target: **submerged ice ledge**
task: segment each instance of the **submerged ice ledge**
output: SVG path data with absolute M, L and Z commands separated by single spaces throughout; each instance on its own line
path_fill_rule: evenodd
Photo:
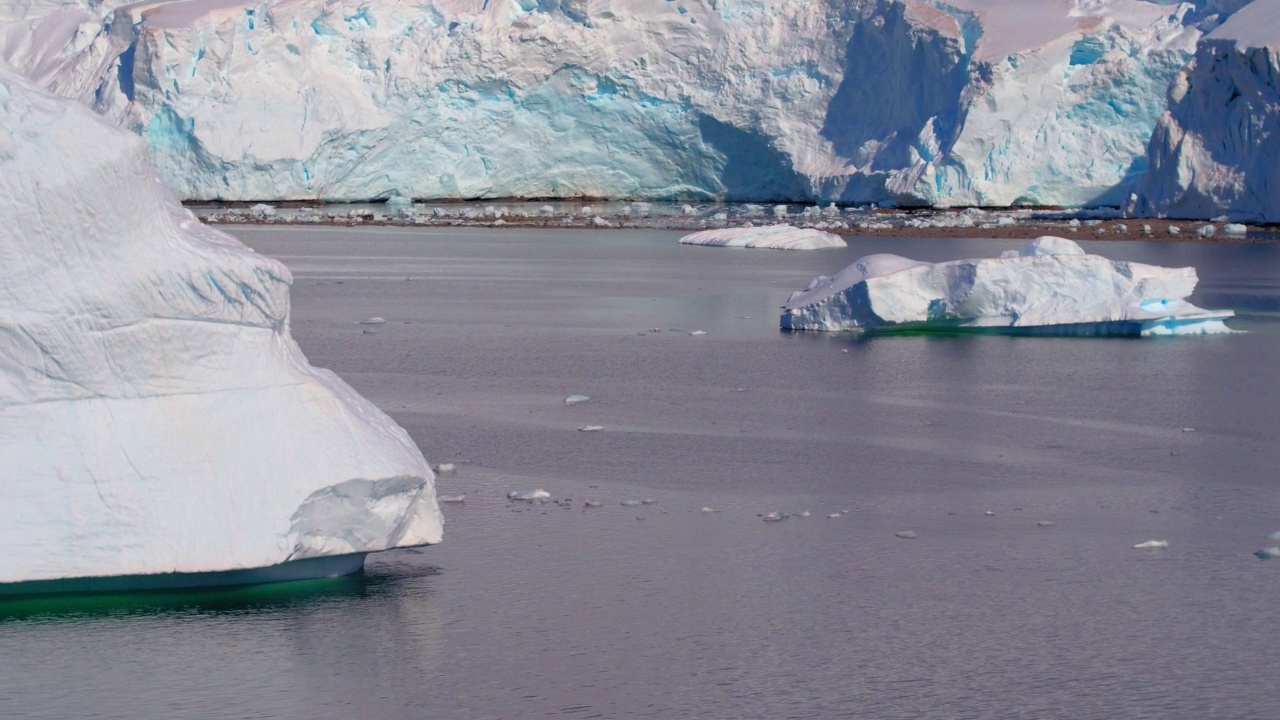
M 1165 268 L 1090 255 L 1069 239 L 1045 236 L 996 258 L 927 263 L 889 254 L 866 255 L 836 275 L 816 277 L 804 290 L 792 293 L 783 309 L 779 325 L 788 330 L 895 332 L 975 332 L 1038 335 L 1094 336 L 1145 336 L 1231 333 L 1224 321 L 1235 313 L 1200 309 L 1186 301 L 1198 281 L 1194 268 Z

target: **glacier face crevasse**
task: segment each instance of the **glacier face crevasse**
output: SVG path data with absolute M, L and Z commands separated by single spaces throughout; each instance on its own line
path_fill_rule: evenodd
M 309 366 L 289 332 L 289 272 L 284 266 L 201 224 L 180 206 L 153 171 L 142 140 L 107 124 L 80 103 L 47 94 L 0 63 L 0 244 L 0 540 L 7 550 L 0 558 L 0 583 L 68 578 L 208 572 L 268 567 L 293 559 L 357 553 L 439 542 L 442 528 L 431 470 L 406 432 L 330 372 Z
M 180 197 L 192 199 L 316 199 L 550 197 L 801 199 L 968 205 L 1119 203 L 1144 167 L 1147 145 L 1170 79 L 1191 55 L 1203 13 L 1189 4 L 983 0 L 811 0 L 802 4 L 761 0 L 675 2 L 482 0 L 286 0 L 125 3 L 47 0 L 0 18 L 0 54 L 45 85 L 82 100 L 145 137 L 160 173 Z

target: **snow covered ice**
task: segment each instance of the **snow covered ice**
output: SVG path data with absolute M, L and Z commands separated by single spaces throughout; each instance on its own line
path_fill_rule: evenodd
M 875 254 L 860 259 L 834 276 L 820 276 L 787 300 L 779 324 L 789 330 L 938 331 L 974 331 L 1058 335 L 1115 335 L 1134 336 L 1231 333 L 1223 321 L 1233 315 L 1232 311 L 1205 311 L 1185 301 L 1198 282 L 1194 268 L 1165 268 L 1089 255 L 1071 240 L 1044 236 L 998 258 L 925 263 L 890 254 Z
M 1121 205 L 1145 170 L 1152 132 L 1169 103 L 1165 93 L 1214 19 L 1243 5 L 1239 0 L 1161 3 L 1132 0 L 872 0 L 635 2 L 631 0 L 370 0 L 360 3 L 210 0 L 177 1 L 64 0 L 10 3 L 0 11 L 0 56 L 54 92 L 79 99 L 146 139 L 164 180 L 183 198 L 241 200 L 546 197 L 672 198 L 891 202 L 919 205 Z
M 686 235 L 679 240 L 679 244 L 743 248 L 761 248 L 791 250 L 814 250 L 818 249 L 846 247 L 847 243 L 837 235 L 814 229 L 801 229 L 786 225 L 772 225 L 774 226 L 718 229 L 705 230 Z
M 47 94 L 0 63 L 0 258 L 0 522 L 0 592 L 17 582 L 148 575 L 253 571 L 301 560 L 321 574 L 356 571 L 368 552 L 440 542 L 443 523 L 434 498 L 433 473 L 407 433 L 333 374 L 310 366 L 289 334 L 289 272 L 284 266 L 201 224 L 177 203 L 155 175 L 141 139 L 108 125 L 79 103 Z

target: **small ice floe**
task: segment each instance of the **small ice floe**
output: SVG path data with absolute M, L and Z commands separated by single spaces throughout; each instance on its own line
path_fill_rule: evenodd
M 584 501 L 584 508 L 598 508 L 603 506 L 603 502 L 596 500 L 588 499 Z
M 578 428 L 579 432 L 598 432 L 603 430 L 605 428 L 603 426 L 595 425 L 585 425 Z
M 1185 427 L 1180 430 L 1185 433 L 1191 433 L 1196 432 L 1196 429 L 1192 427 Z
M 715 513 L 719 511 L 707 506 L 701 508 L 700 512 L 704 514 Z
M 376 334 L 376 328 L 372 327 L 367 327 L 362 330 L 362 334 Z
M 1280 558 L 1280 547 L 1269 547 L 1258 550 L 1253 554 L 1260 560 L 1270 560 Z
M 1150 540 L 1133 545 L 1133 549 L 1160 549 L 1168 547 L 1168 542 L 1163 540 Z
M 564 404 L 570 406 L 584 403 L 590 400 L 591 396 L 581 395 L 570 395 L 564 399 Z
M 1245 235 L 1248 230 L 1247 226 L 1237 223 L 1229 223 L 1224 226 L 1223 230 L 1226 234 L 1233 235 Z
M 385 318 L 374 316 L 361 321 L 360 322 L 361 325 L 381 325 L 386 323 Z
M 984 512 L 985 517 L 986 516 L 994 516 L 995 512 L 991 510 L 988 510 Z
M 1280 530 L 1269 535 L 1268 534 L 1268 539 L 1280 541 Z
M 1042 520 L 1037 522 L 1037 526 L 1042 527 L 1052 527 L 1056 525 L 1056 522 L 1047 520 Z
M 456 474 L 457 469 L 455 463 L 441 463 L 432 467 L 437 476 L 450 476 Z
M 629 499 L 627 500 L 621 501 L 620 505 L 624 507 L 636 507 L 642 505 L 642 501 L 640 500 Z
M 645 498 L 641 500 L 641 504 L 646 505 L 652 505 L 657 503 L 656 499 L 650 498 Z
M 796 516 L 804 518 L 807 518 L 811 516 L 811 515 L 810 511 L 802 511 L 798 513 L 796 513 Z
M 530 502 L 534 502 L 551 498 L 550 493 L 543 489 L 534 489 L 536 490 L 516 491 L 512 491 L 507 494 L 508 499 L 515 501 Z
M 766 522 L 779 522 L 786 519 L 790 515 L 776 511 L 772 511 L 765 514 L 762 519 Z
M 895 533 L 895 537 L 902 539 L 913 539 L 917 538 L 917 534 L 912 531 L 902 531 Z
M 443 495 L 437 496 L 437 503 L 461 503 L 465 502 L 466 496 L 465 494 L 460 494 L 458 495 Z
M 1175 225 L 1168 225 L 1167 230 L 1168 234 L 1173 235 L 1177 235 L 1181 233 L 1181 229 Z
M 1216 232 L 1215 226 L 1211 224 L 1208 224 L 1201 227 L 1197 230 L 1197 234 L 1202 237 L 1212 237 Z
M 834 519 L 843 517 L 844 516 L 840 513 L 831 513 L 827 515 L 827 518 L 832 519 Z
M 695 330 L 688 333 L 691 336 L 702 336 L 707 334 L 706 331 L 700 330 Z

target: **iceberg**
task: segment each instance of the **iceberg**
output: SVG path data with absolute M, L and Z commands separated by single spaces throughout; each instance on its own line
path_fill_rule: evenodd
M 1169 90 L 1168 110 L 1159 118 L 1147 152 L 1148 168 L 1129 211 L 1134 214 L 1189 218 L 1208 218 L 1223 214 L 1231 218 L 1273 223 L 1280 222 L 1280 0 L 1254 0 L 1202 39 L 1191 62 L 1176 76 Z
M 686 235 L 679 240 L 679 244 L 745 248 L 762 248 L 792 250 L 809 250 L 846 247 L 847 243 L 841 238 L 834 234 L 810 228 L 801 229 L 788 225 L 775 225 L 771 226 L 704 230 Z
M 1014 334 L 1087 336 L 1137 336 L 1231 333 L 1223 321 L 1235 313 L 1200 309 L 1186 301 L 1198 281 L 1194 268 L 1166 268 L 1090 255 L 1069 239 L 1045 236 L 995 258 L 925 263 L 890 254 L 876 254 L 861 258 L 834 276 L 821 276 L 788 298 L 779 322 L 784 330 L 896 332 L 900 331 L 987 332 Z
M 86 589 L 156 588 L 336 575 L 360 570 L 367 552 L 438 543 L 443 533 L 431 469 L 406 432 L 332 373 L 309 365 L 290 334 L 290 274 L 283 265 L 200 223 L 176 201 L 154 172 L 142 139 L 105 123 L 80 103 L 48 94 L 0 62 L 0 308 L 0 553 L 0 594 Z
M 145 138 L 162 177 L 185 200 L 231 200 L 567 198 L 885 201 L 908 205 L 1121 205 L 1140 174 L 1169 83 L 1193 54 L 1210 12 L 1225 17 L 1239 0 L 1185 3 L 1132 0 L 758 0 L 663 2 L 624 0 L 160 0 L 25 0 L 0 6 L 0 56 L 50 90 L 82 101 Z

